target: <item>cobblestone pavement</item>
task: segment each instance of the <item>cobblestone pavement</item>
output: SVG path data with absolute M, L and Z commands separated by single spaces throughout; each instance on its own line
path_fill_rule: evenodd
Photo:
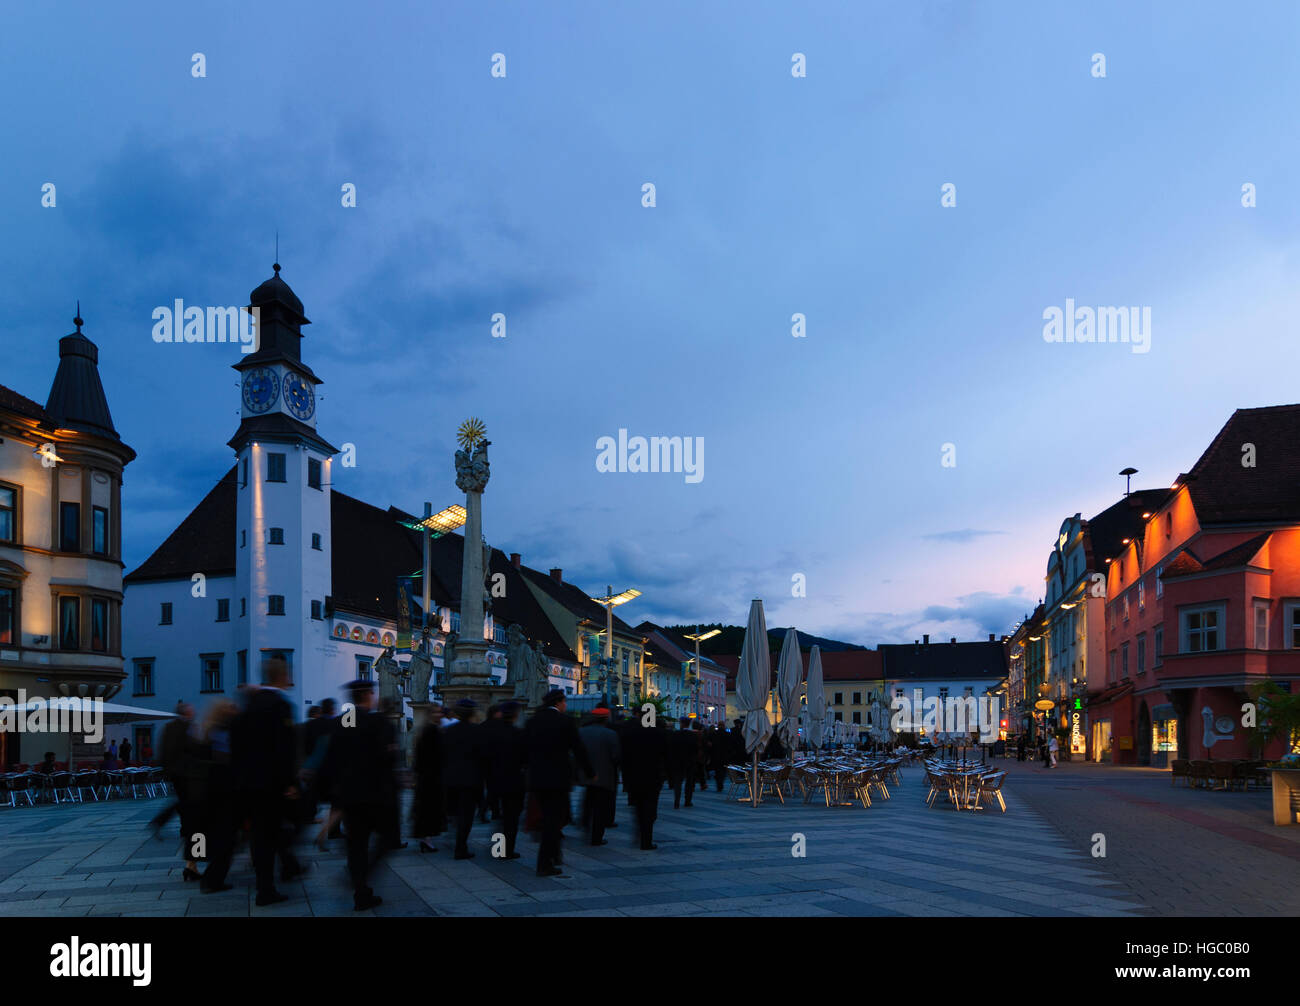
M 666 792 L 656 828 L 657 852 L 642 852 L 633 846 L 633 815 L 620 796 L 617 828 L 600 849 L 579 842 L 576 828 L 566 829 L 566 879 L 539 879 L 534 872 L 535 843 L 521 837 L 521 861 L 495 861 L 488 852 L 492 825 L 476 824 L 471 840 L 476 859 L 453 862 L 445 835 L 438 854 L 420 855 L 415 842 L 387 857 L 371 881 L 385 903 L 366 915 L 548 916 L 553 915 L 975 916 L 1143 914 L 1143 906 L 1082 847 L 1064 837 L 1010 787 L 1005 815 L 995 808 L 975 813 L 925 807 L 920 769 L 904 770 L 903 785 L 869 809 L 770 803 L 753 808 L 712 792 L 696 796 L 694 808 L 674 810 Z M 238 855 L 231 875 L 234 891 L 204 896 L 181 878 L 175 839 L 154 840 L 145 828 L 159 801 L 115 802 L 0 810 L 0 915 L 250 916 L 352 915 L 341 840 L 325 854 L 306 844 L 299 853 L 312 866 L 306 877 L 281 886 L 291 900 L 265 909 L 253 906 L 251 869 L 245 852 Z M 805 836 L 806 857 L 792 857 L 796 833 Z M 1036 792 L 1051 787 L 1029 774 L 1024 789 Z
M 1270 791 L 1209 791 L 1172 786 L 1166 770 L 1065 762 L 1050 770 L 1037 763 L 999 762 L 1009 767 L 1007 786 L 1060 831 L 1071 847 L 1090 856 L 1095 833 L 1106 836 L 1106 856 L 1092 861 L 1154 915 L 1205 916 L 1239 916 L 1300 915 L 1300 827 L 1280 827 L 1272 825 Z

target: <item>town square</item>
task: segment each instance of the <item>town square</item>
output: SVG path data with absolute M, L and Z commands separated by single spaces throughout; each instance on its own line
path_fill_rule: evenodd
M 16 5 L 0 13 L 0 81 L 13 96 L 3 197 L 7 306 L 0 385 L 0 920 L 44 979 L 103 978 L 186 990 L 247 918 L 284 960 L 317 960 L 345 924 L 357 951 L 311 973 L 309 988 L 342 972 L 369 983 L 385 950 L 405 958 L 412 931 L 494 974 L 493 945 L 586 963 L 562 935 L 623 935 L 589 919 L 758 920 L 699 924 L 761 967 L 749 931 L 831 951 L 816 933 L 893 933 L 910 946 L 960 947 L 1024 978 L 1005 992 L 1169 979 L 1232 984 L 1276 976 L 1300 901 L 1300 402 L 1294 367 L 1300 215 L 1285 168 L 1300 152 L 1290 122 L 1299 10 L 1270 0 L 1243 17 L 1202 4 L 790 4 L 717 2 L 308 4 L 179 8 L 138 0 L 116 13 L 76 0 L 56 15 Z M 1186 73 L 1189 53 L 1212 53 L 1213 73 Z

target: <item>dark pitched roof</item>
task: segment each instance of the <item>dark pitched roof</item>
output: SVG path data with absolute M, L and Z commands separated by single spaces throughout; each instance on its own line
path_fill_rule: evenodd
M 1300 522 L 1300 404 L 1236 410 L 1186 476 L 1188 489 L 1199 521 L 1202 525 L 1235 522 Z M 1255 448 L 1255 467 L 1242 467 L 1244 444 L 1253 444 Z
M 1105 569 L 1105 560 L 1117 557 L 1124 548 L 1123 539 L 1140 540 L 1144 523 L 1143 513 L 1155 512 L 1173 492 L 1169 489 L 1135 490 L 1087 522 L 1088 535 L 1091 547 L 1090 565 L 1093 570 L 1100 571 Z
M 44 410 L 59 427 L 77 430 L 112 439 L 120 439 L 113 423 L 97 367 L 98 350 L 95 344 L 80 332 L 80 318 L 78 318 L 78 331 L 62 338 L 59 344 L 59 363 Z
M 999 679 L 1007 674 L 1006 650 L 1000 641 L 978 641 L 974 642 L 915 644 L 882 644 L 879 648 L 883 657 L 885 678 L 893 679 L 971 679 L 980 678 Z
M 839 681 L 880 680 L 884 678 L 883 659 L 880 650 L 856 649 L 857 650 L 820 651 L 824 683 Z M 740 655 L 719 655 L 714 659 L 727 670 L 727 687 L 734 690 Z M 779 650 L 771 653 L 772 684 L 774 688 L 779 672 Z M 800 650 L 805 680 L 807 673 L 812 649 Z
M 50 426 L 54 425 L 44 407 L 7 387 L 0 385 L 0 409 L 8 410 L 38 421 L 44 425 Z
M 175 579 L 190 579 L 195 572 L 208 576 L 233 574 L 235 570 L 236 548 L 236 468 L 232 467 L 225 475 L 182 522 L 142 564 L 123 578 L 125 583 Z
M 243 418 L 236 432 L 227 443 L 232 449 L 240 450 L 248 440 L 263 439 L 270 441 L 294 442 L 302 438 L 328 454 L 338 454 L 338 449 L 323 439 L 314 428 L 280 412 L 274 412 L 263 415 Z
M 591 599 L 591 596 L 575 585 L 564 581 L 558 581 L 550 575 L 526 566 L 521 566 L 520 571 L 527 580 L 576 615 L 603 626 L 607 617 L 605 607 Z M 616 632 L 633 637 L 639 637 L 639 633 L 614 613 L 613 625 Z
M 337 491 L 331 491 L 331 574 L 334 608 L 394 620 L 398 613 L 398 578 L 421 574 L 422 546 L 418 533 L 402 526 L 399 521 L 416 519 L 396 508 L 381 509 Z M 210 575 L 229 575 L 235 573 L 237 469 L 233 467 L 142 565 L 123 578 L 126 583 L 190 578 L 195 571 Z M 505 575 L 505 596 L 492 599 L 492 615 L 499 625 L 519 624 L 530 641 L 541 641 L 545 652 L 554 659 L 576 663 L 577 657 L 558 634 L 504 553 L 492 550 L 491 572 Z M 450 533 L 431 543 L 431 602 L 459 610 L 463 537 Z

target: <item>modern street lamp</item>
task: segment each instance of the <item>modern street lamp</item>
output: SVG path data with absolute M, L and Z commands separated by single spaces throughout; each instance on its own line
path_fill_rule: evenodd
M 435 514 L 432 510 L 432 504 L 427 501 L 424 505 L 424 518 L 419 521 L 399 521 L 402 527 L 423 532 L 422 601 L 422 615 L 423 645 L 427 645 L 428 635 L 429 610 L 431 602 L 431 579 L 430 570 L 432 541 L 464 526 L 468 514 L 464 506 L 456 504 L 447 507 Z
M 605 646 L 605 658 L 608 667 L 607 674 L 613 674 L 613 608 L 626 603 L 640 596 L 642 592 L 637 589 L 631 588 L 618 593 L 613 592 L 612 586 L 607 586 L 607 594 L 603 596 L 590 598 L 595 602 L 602 605 L 606 610 L 607 620 Z
M 696 634 L 687 634 L 686 638 L 695 641 L 694 675 L 695 673 L 694 692 L 692 705 L 698 713 L 699 702 L 700 664 L 701 655 L 700 650 L 700 643 L 719 634 L 722 629 L 714 629 L 704 633 L 699 632 L 701 627 L 697 623 Z M 713 710 L 710 706 L 710 715 Z

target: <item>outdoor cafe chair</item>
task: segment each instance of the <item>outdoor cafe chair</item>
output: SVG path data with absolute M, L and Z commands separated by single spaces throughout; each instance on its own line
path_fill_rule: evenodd
M 787 765 L 775 770 L 760 768 L 759 779 L 759 795 L 760 801 L 765 794 L 774 794 L 783 805 L 784 797 L 782 793 L 782 784 L 788 780 L 791 768 Z
M 84 802 L 84 793 L 89 790 L 93 800 L 98 801 L 97 787 L 99 779 L 99 771 L 87 769 L 78 771 L 71 776 L 70 788 L 74 788 L 79 802 Z
M 987 802 L 991 805 L 993 798 L 997 800 L 1004 814 L 1006 810 L 1006 805 L 1001 792 L 1001 788 L 1006 776 L 1006 772 L 997 772 L 984 777 L 980 780 L 977 795 L 977 800 Z
M 72 775 L 65 770 L 52 773 L 48 776 L 48 788 L 51 797 L 54 803 L 67 802 L 77 802 L 77 795 L 72 786 Z
M 738 799 L 741 792 L 748 793 L 750 782 L 749 770 L 740 766 L 728 765 L 725 770 L 730 787 L 728 794 L 728 799 Z
M 870 808 L 872 804 L 870 796 L 871 778 L 871 770 L 865 769 L 852 776 L 850 784 L 853 792 L 865 808 Z
M 1204 787 L 1208 788 L 1211 782 L 1211 762 L 1203 760 L 1193 760 L 1190 764 L 1190 777 L 1191 785 L 1195 788 Z
M 1184 759 L 1176 759 L 1170 762 L 1171 780 L 1171 787 L 1176 786 L 1179 779 L 1183 780 L 1185 785 L 1190 787 L 1191 783 L 1190 766 L 1189 762 Z
M 132 799 L 139 799 L 142 793 L 146 797 L 152 797 L 153 794 L 149 787 L 149 771 L 136 768 L 129 768 L 122 771 L 126 782 L 130 787 Z

